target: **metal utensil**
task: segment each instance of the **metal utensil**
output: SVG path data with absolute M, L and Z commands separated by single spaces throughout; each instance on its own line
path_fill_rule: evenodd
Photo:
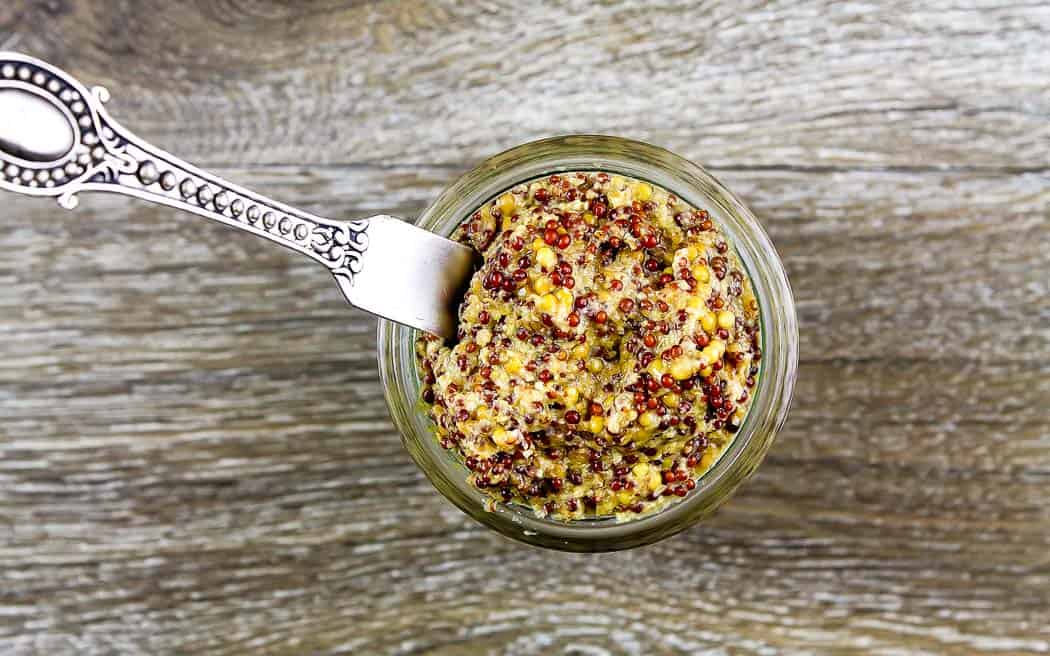
M 0 188 L 33 196 L 55 197 L 64 209 L 76 208 L 78 192 L 91 191 L 118 193 L 177 208 L 256 234 L 320 262 L 332 272 L 349 303 L 388 319 L 449 338 L 455 335 L 458 305 L 475 265 L 475 253 L 469 248 L 389 216 L 377 216 L 345 222 L 322 218 L 274 201 L 194 167 L 136 137 L 108 115 L 103 105 L 110 99 L 107 89 L 97 86 L 88 90 L 66 73 L 42 61 L 18 53 L 0 52 Z

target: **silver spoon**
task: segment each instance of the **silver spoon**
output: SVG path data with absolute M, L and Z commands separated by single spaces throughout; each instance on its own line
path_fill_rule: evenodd
M 18 53 L 0 52 L 0 188 L 33 196 L 55 197 L 63 208 L 75 209 L 79 191 L 96 191 L 122 194 L 180 209 L 256 234 L 320 262 L 331 271 L 348 301 L 359 308 L 409 326 L 449 338 L 456 335 L 457 306 L 475 265 L 475 253 L 469 248 L 389 216 L 377 216 L 345 222 L 325 219 L 274 201 L 194 167 L 140 139 L 111 118 L 104 107 L 110 96 L 106 88 L 95 86 L 90 91 L 66 73 L 42 61 Z

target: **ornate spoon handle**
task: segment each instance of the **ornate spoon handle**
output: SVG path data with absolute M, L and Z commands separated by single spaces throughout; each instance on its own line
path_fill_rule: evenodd
M 441 335 L 454 335 L 455 315 L 449 308 L 470 269 L 472 258 L 463 247 L 387 216 L 347 222 L 328 220 L 277 202 L 201 170 L 141 140 L 112 118 L 104 107 L 110 96 L 105 88 L 96 86 L 89 90 L 66 73 L 42 61 L 21 54 L 0 52 L 0 188 L 33 196 L 55 197 L 63 208 L 75 209 L 78 193 L 94 191 L 118 193 L 177 208 L 256 234 L 325 264 L 334 275 L 350 302 L 371 312 Z M 403 248 L 426 238 L 422 265 L 445 267 L 450 258 L 456 262 L 446 271 L 422 271 L 420 275 L 395 271 L 398 244 Z M 409 302 L 395 303 L 397 294 L 410 294 Z M 385 242 L 370 250 L 370 239 Z

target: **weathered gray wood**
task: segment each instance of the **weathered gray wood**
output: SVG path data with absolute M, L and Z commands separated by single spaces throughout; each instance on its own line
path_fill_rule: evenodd
M 716 166 L 996 167 L 1045 168 L 1050 163 L 1046 42 L 1050 8 L 1044 3 L 959 2 L 955 0 L 845 5 L 825 2 L 613 3 L 600 8 L 564 1 L 529 9 L 514 1 L 373 4 L 327 0 L 308 3 L 140 0 L 120 11 L 98 1 L 16 2 L 7 12 L 19 47 L 47 54 L 78 74 L 117 88 L 121 112 L 152 137 L 177 141 L 181 152 L 209 163 L 462 163 L 536 137 L 563 132 L 612 132 L 644 137 Z
M 196 219 L 118 199 L 90 197 L 71 215 L 44 201 L 3 197 L 0 257 L 0 653 L 322 653 L 543 654 L 826 651 L 954 653 L 1050 651 L 1050 186 L 1050 9 L 1043 5 L 752 3 L 551 4 L 530 10 L 517 3 L 185 2 L 16 2 L 0 6 L 0 44 L 40 55 L 114 91 L 113 112 L 142 135 L 246 185 L 328 216 L 414 215 L 475 159 L 533 137 L 564 131 L 606 131 L 649 139 L 708 164 L 762 216 L 789 269 L 802 321 L 800 380 L 792 418 L 760 471 L 715 519 L 659 545 L 626 553 L 576 557 L 517 546 L 476 526 L 439 497 L 410 462 L 388 420 L 374 361 L 374 320 L 346 306 L 324 271 L 262 242 Z

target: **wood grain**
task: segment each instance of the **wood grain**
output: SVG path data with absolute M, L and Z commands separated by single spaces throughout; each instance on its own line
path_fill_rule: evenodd
M 1024 3 L 674 3 L 429 3 L 17 0 L 0 7 L 0 44 L 48 59 L 115 92 L 111 111 L 143 136 L 245 185 L 329 217 L 348 218 L 382 212 L 412 217 L 475 160 L 516 143 L 562 131 L 606 132 L 647 139 L 707 164 L 761 216 L 786 263 L 800 309 L 802 365 L 792 417 L 761 470 L 713 520 L 648 549 L 594 556 L 560 554 L 519 546 L 481 529 L 443 500 L 411 463 L 388 419 L 374 359 L 374 320 L 346 305 L 323 270 L 259 241 L 198 219 L 118 199 L 88 196 L 72 215 L 45 202 L 5 196 L 0 218 L 0 581 L 0 654 L 317 653 L 391 654 L 1050 653 L 1050 55 L 1050 6 Z

